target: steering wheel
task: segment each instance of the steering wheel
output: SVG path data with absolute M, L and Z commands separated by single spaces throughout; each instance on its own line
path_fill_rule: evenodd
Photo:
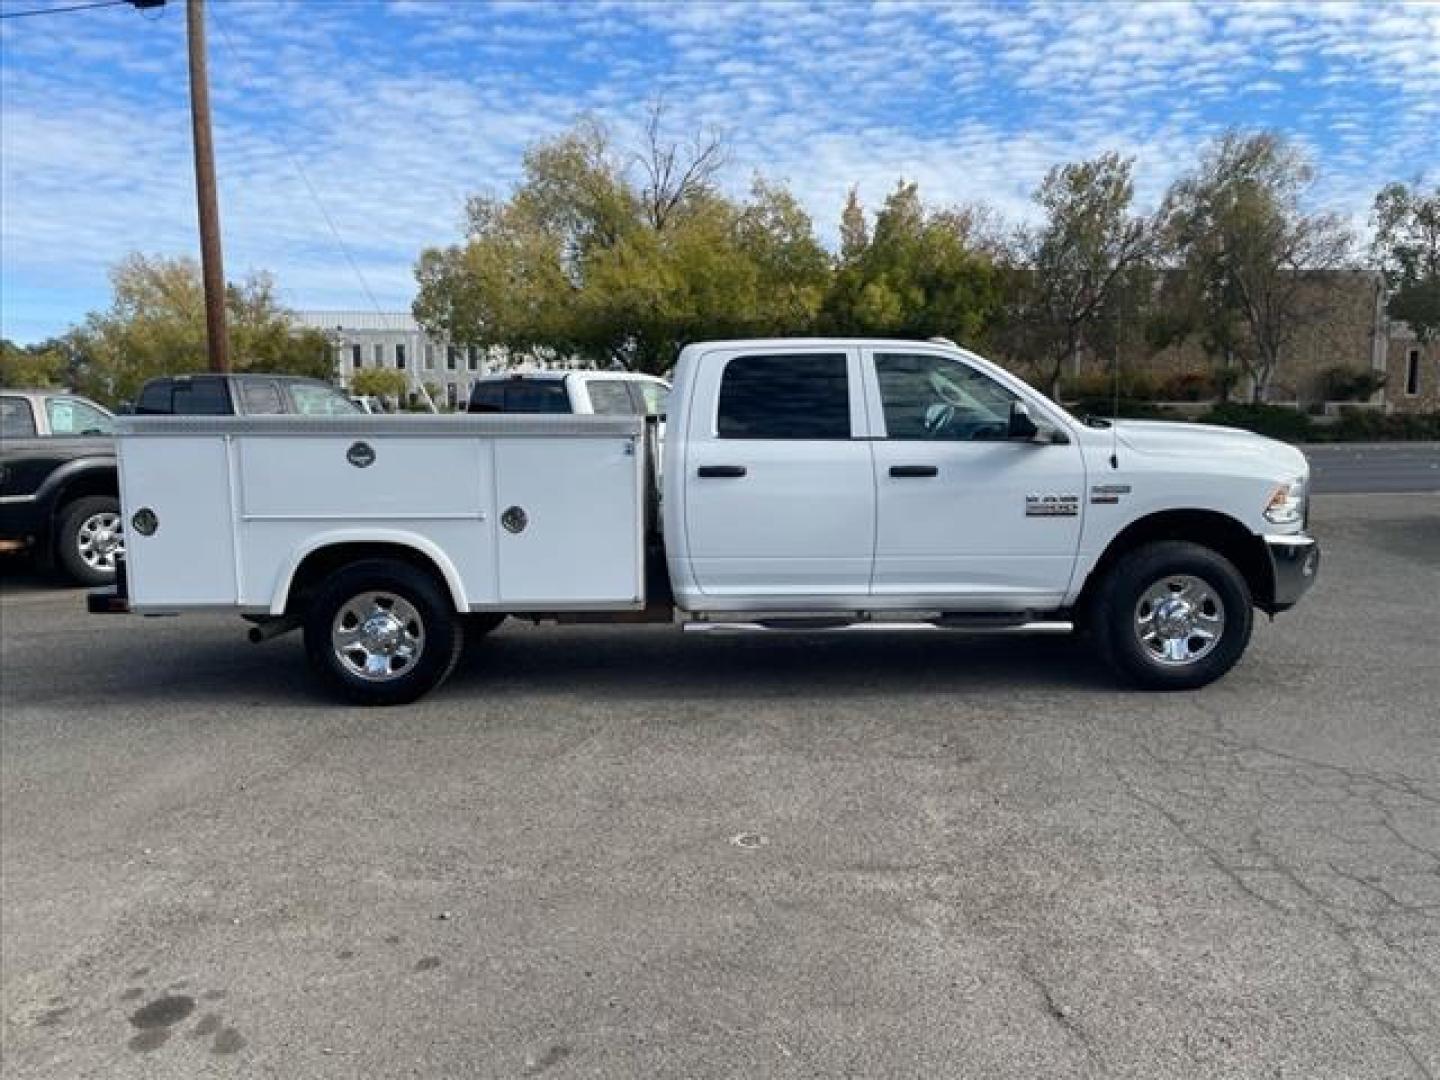
M 927 374 L 927 380 L 932 390 L 942 402 L 956 408 L 967 408 L 971 405 L 961 390 L 937 371 L 933 370 Z
M 934 438 L 942 436 L 949 428 L 953 422 L 957 413 L 956 405 L 949 402 L 936 402 L 929 405 L 926 409 L 923 421 L 923 426 L 927 437 Z

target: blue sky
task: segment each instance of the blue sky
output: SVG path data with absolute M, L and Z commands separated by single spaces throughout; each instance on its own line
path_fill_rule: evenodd
M 846 190 L 854 183 L 872 208 L 903 175 L 933 201 L 984 201 L 1013 223 L 1033 214 L 1028 196 L 1049 166 L 1113 149 L 1135 156 L 1139 205 L 1149 209 L 1210 136 L 1230 126 L 1275 128 L 1299 141 L 1321 170 L 1314 198 L 1362 225 L 1375 190 L 1392 179 L 1440 181 L 1440 3 L 780 4 L 481 3 L 434 0 L 212 0 L 210 54 L 227 276 L 269 269 L 291 306 L 360 309 L 409 307 L 414 259 L 423 246 L 456 241 L 466 193 L 503 193 L 516 179 L 524 147 L 591 113 L 613 126 L 622 143 L 658 93 L 678 134 L 711 124 L 725 131 L 732 149 L 724 183 L 740 193 L 756 171 L 790 183 L 830 241 Z M 131 250 L 172 254 L 196 252 L 182 0 L 155 13 L 121 7 L 0 21 L 0 334 L 26 342 L 60 331 L 108 302 L 106 267 Z M 0 13 L 64 3 L 68 0 L 0 0 Z M 327 213 L 361 270 L 351 270 L 326 220 Z

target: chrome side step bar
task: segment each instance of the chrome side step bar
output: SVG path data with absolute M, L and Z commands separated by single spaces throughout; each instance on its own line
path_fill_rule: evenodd
M 780 620 L 720 622 L 716 621 L 688 621 L 680 624 L 685 633 L 708 633 L 729 634 L 752 633 L 839 633 L 857 631 L 894 632 L 936 631 L 988 634 L 1069 634 L 1074 628 L 1072 621 L 1042 620 L 992 625 L 911 621 L 861 621 L 839 622 L 833 619 L 818 619 L 811 621 L 793 618 Z

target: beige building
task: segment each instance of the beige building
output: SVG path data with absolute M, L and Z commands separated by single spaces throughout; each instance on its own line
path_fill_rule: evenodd
M 1316 307 L 1324 311 L 1312 324 L 1302 327 L 1282 353 L 1266 396 L 1268 401 L 1311 408 L 1324 404 L 1324 374 L 1334 368 L 1385 375 L 1385 383 L 1368 404 L 1386 411 L 1428 411 L 1440 408 L 1440 347 L 1422 345 L 1405 323 L 1391 320 L 1385 312 L 1385 297 L 1377 277 L 1365 271 L 1329 273 L 1318 287 L 1327 291 Z M 1203 375 L 1214 371 L 1215 362 L 1196 341 L 1191 340 L 1150 353 L 1140 341 L 1128 347 L 1121 363 L 1129 370 L 1146 370 L 1162 380 L 1182 374 Z M 1096 357 L 1085 369 L 1095 372 L 1108 371 L 1108 361 Z M 1234 397 L 1243 401 L 1249 398 L 1249 388 L 1243 381 L 1235 387 Z

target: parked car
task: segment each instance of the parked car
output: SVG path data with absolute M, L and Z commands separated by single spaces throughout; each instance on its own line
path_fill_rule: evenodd
M 295 376 L 247 372 L 224 374 L 212 373 L 158 377 L 145 382 L 132 410 L 137 415 L 260 415 L 293 414 L 310 416 L 349 415 L 363 411 L 344 392 L 321 380 Z
M 1306 531 L 1309 466 L 1297 449 L 1244 431 L 1197 425 L 1077 419 L 999 366 L 946 342 L 778 339 L 691 344 L 679 355 L 662 496 L 650 481 L 655 447 L 640 416 L 338 417 L 309 423 L 303 432 L 238 418 L 197 419 L 182 432 L 143 417 L 122 419 L 118 435 L 130 545 L 123 587 L 91 593 L 90 610 L 165 613 L 228 607 L 251 620 L 256 642 L 302 626 L 311 665 L 341 696 L 377 705 L 411 701 L 443 681 L 456 664 L 465 633 L 486 632 L 508 616 L 565 621 L 676 622 L 695 630 L 836 632 L 851 629 L 1084 630 L 1116 672 L 1145 688 L 1196 689 L 1226 674 L 1248 647 L 1255 609 L 1272 614 L 1291 608 L 1316 578 L 1320 549 Z M 175 438 L 185 439 L 185 468 L 177 471 Z
M 0 390 L 0 551 L 28 550 L 44 564 L 57 563 L 70 578 L 82 585 L 104 585 L 115 581 L 117 557 L 124 551 L 111 413 L 94 402 L 63 390 Z
M 572 370 L 507 373 L 483 376 L 473 384 L 468 405 L 470 413 L 500 413 L 664 416 L 670 385 L 662 379 L 638 373 Z

